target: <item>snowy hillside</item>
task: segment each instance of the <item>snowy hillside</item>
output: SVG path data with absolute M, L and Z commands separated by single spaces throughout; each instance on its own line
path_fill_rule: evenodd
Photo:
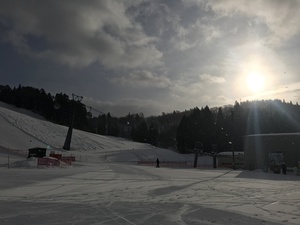
M 73 155 L 86 161 L 93 162 L 108 160 L 113 161 L 126 161 L 130 162 L 147 161 L 153 161 L 157 158 L 168 161 L 191 161 L 193 157 L 192 155 L 181 155 L 169 150 L 156 148 L 147 144 L 133 142 L 122 138 L 103 136 L 90 133 L 74 129 L 72 139 L 70 152 L 62 149 L 67 132 L 67 127 L 51 123 L 36 115 L 31 112 L 8 105 L 4 103 L 0 103 L 0 137 L 0 149 L 13 153 L 19 153 L 26 156 L 28 148 L 37 147 L 47 148 L 48 155 L 52 151 L 58 152 L 67 155 Z

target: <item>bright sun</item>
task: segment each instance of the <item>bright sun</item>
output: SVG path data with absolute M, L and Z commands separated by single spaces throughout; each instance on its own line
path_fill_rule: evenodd
M 260 73 L 254 72 L 250 73 L 249 73 L 246 80 L 248 88 L 253 92 L 258 92 L 263 90 L 265 83 L 264 77 Z

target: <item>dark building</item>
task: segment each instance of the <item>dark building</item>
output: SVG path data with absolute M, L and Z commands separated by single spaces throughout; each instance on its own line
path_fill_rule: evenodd
M 263 134 L 249 135 L 244 137 L 244 146 L 245 164 L 245 168 L 250 170 L 259 169 L 267 170 L 269 169 L 273 170 L 272 166 L 280 165 L 284 163 L 289 167 L 297 167 L 300 160 L 300 133 L 277 133 L 275 134 Z
M 46 156 L 46 148 L 41 148 L 38 147 L 34 148 L 28 149 L 28 158 L 33 157 L 42 158 Z

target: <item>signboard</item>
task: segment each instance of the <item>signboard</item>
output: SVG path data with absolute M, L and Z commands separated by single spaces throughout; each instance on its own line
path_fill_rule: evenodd
M 55 158 L 59 160 L 61 160 L 62 156 L 61 154 L 50 153 L 50 155 L 48 156 Z
M 59 161 L 55 159 L 45 158 L 38 158 L 38 165 L 51 166 L 60 166 L 60 162 Z
M 281 169 L 281 167 L 284 161 L 283 160 L 283 154 L 281 153 L 269 153 L 269 166 L 270 170 L 271 170 L 275 173 L 280 173 Z
M 282 165 L 283 161 L 284 163 L 283 158 L 283 154 L 281 153 L 269 153 L 269 164 L 272 165 Z

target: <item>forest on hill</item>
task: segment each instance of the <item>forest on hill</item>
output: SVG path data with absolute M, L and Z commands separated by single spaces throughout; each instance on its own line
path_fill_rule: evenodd
M 131 114 L 119 118 L 111 116 L 110 113 L 105 114 L 101 113 L 96 117 L 91 114 L 89 107 L 63 93 L 59 93 L 54 96 L 42 89 L 38 89 L 33 87 L 24 87 L 20 85 L 13 88 L 7 85 L 0 85 L 0 101 L 35 112 L 51 122 L 62 125 L 68 126 L 74 115 L 74 128 L 102 135 L 123 137 L 134 141 L 148 143 L 158 147 L 173 149 L 182 153 L 187 153 L 195 149 L 199 149 L 206 153 L 226 151 L 243 151 L 243 136 L 252 134 L 275 133 L 287 133 L 300 132 L 300 108 L 298 103 L 286 102 L 283 100 L 270 100 L 235 102 L 233 105 L 216 108 L 203 107 L 190 109 L 183 112 L 175 111 L 157 116 L 144 117 L 143 113 Z

